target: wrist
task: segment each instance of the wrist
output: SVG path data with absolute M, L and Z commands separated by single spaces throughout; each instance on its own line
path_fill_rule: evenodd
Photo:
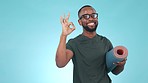
M 63 34 L 61 34 L 61 38 L 67 38 L 67 35 Z
M 67 37 L 67 35 L 63 33 L 60 35 L 63 37 Z

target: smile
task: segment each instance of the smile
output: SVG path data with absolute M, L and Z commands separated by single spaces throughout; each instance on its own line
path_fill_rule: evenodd
M 86 25 L 92 26 L 95 24 L 93 23 L 89 23 Z

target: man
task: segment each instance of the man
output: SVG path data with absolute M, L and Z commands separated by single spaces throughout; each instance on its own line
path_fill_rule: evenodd
M 56 65 L 60 68 L 65 67 L 68 62 L 72 59 L 74 65 L 73 74 L 73 83 L 111 83 L 111 81 L 108 75 L 105 58 L 106 53 L 112 49 L 113 49 L 113 47 L 111 43 L 107 38 L 97 34 L 96 31 L 98 24 L 98 15 L 93 7 L 89 5 L 84 5 L 78 12 L 79 21 L 78 19 L 79 24 L 83 27 L 83 33 L 73 39 L 70 39 L 66 45 L 66 40 L 67 36 L 75 30 L 75 27 L 73 23 L 68 21 L 70 14 L 66 17 L 65 16 L 60 19 L 62 26 L 62 33 L 60 39 L 59 45 L 57 49 L 56 58 Z M 117 63 L 113 63 L 118 65 L 116 67 L 113 71 L 112 69 L 112 73 L 116 75 L 123 71 L 126 60 L 122 60 L 124 61 Z

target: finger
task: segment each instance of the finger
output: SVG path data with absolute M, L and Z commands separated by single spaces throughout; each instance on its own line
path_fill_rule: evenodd
M 74 27 L 76 26 L 72 23 L 74 22 L 69 22 L 70 26 L 71 24 L 73 28 Z
M 71 28 L 72 31 L 76 30 L 74 29 L 76 28 Z
M 71 28 L 75 29 L 75 24 L 74 26 L 73 22 L 69 22 L 68 26 L 69 24 L 69 27 L 72 26 Z
M 68 22 L 70 15 L 70 13 L 68 13 L 67 17 L 65 18 Z
M 127 58 L 125 58 L 125 59 L 120 62 L 126 62 L 127 60 Z
M 65 18 L 65 22 L 67 22 L 68 24 L 69 20 L 70 14 L 69 12 L 68 14 Z
M 112 64 L 117 66 L 119 64 L 116 63 L 114 63 Z
M 116 63 L 118 65 L 124 65 L 125 63 L 125 61 Z
M 64 16 L 61 16 L 61 20 L 60 20 L 62 24 L 65 23 L 65 13 Z
M 73 28 L 71 29 L 75 30 L 76 27 L 75 26 L 73 23 L 71 23 Z
M 62 25 L 64 21 L 62 20 L 64 20 L 62 16 L 60 16 L 60 21 Z
M 122 62 L 116 62 L 112 63 L 117 65 L 119 64 L 122 64 L 124 62 L 120 61 Z
M 68 22 L 68 27 L 72 28 L 70 27 L 72 24 L 72 22 Z

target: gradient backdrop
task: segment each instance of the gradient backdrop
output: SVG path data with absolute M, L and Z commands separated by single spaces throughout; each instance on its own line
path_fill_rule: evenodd
M 71 61 L 66 67 L 62 68 L 57 68 L 55 62 L 55 56 L 56 50 L 58 45 L 61 32 L 60 16 L 66 14 L 71 13 L 70 21 L 74 23 L 77 29 L 73 33 L 68 36 L 68 39 L 73 38 L 78 35 L 82 33 L 82 28 L 78 24 L 77 19 L 78 21 L 77 12 L 79 8 L 86 4 L 90 4 L 96 9 L 99 14 L 99 26 L 97 30 L 99 34 L 107 37 L 111 41 L 114 46 L 122 45 L 128 48 L 129 54 L 126 66 L 124 71 L 120 74 L 116 76 L 111 73 L 109 74 L 113 82 L 114 83 L 144 83 L 148 81 L 148 61 L 147 63 L 148 55 L 148 11 L 147 0 L 80 0 L 76 1 L 64 0 L 0 0 L 0 83 L 72 83 L 73 65 Z

